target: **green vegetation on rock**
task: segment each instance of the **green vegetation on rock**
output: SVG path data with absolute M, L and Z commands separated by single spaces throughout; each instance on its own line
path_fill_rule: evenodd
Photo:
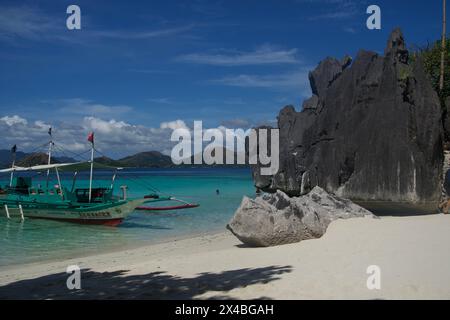
M 440 77 L 441 57 L 441 51 L 442 53 L 441 44 L 442 43 L 440 40 L 428 45 L 427 47 L 419 49 L 414 56 L 418 55 L 422 60 L 424 64 L 425 69 L 429 75 L 433 86 L 439 95 L 441 102 L 442 106 L 444 106 L 444 102 L 446 98 L 450 96 L 450 65 L 449 67 L 450 59 L 450 38 L 446 42 L 445 70 L 444 75 L 444 88 L 441 93 L 439 86 Z

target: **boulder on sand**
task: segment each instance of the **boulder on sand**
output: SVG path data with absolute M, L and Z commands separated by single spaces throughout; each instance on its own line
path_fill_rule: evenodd
M 372 213 L 348 200 L 337 197 L 328 193 L 319 187 L 315 187 L 312 191 L 303 196 L 291 198 L 281 191 L 271 194 L 265 194 L 255 199 L 245 197 L 227 227 L 240 241 L 249 246 L 264 247 L 280 245 L 298 242 L 309 239 L 319 238 L 324 235 L 330 223 L 337 219 L 344 219 L 358 217 L 373 216 Z

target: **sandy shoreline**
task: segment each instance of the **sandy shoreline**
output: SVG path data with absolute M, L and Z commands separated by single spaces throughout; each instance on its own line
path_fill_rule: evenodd
M 143 240 L 138 243 L 130 244 L 126 244 L 118 246 L 110 247 L 103 249 L 96 249 L 88 251 L 77 250 L 71 253 L 66 253 L 62 256 L 58 257 L 47 257 L 42 259 L 26 261 L 22 263 L 18 262 L 11 264 L 0 265 L 0 274 L 7 271 L 25 268 L 26 269 L 45 264 L 46 265 L 73 260 L 82 259 L 100 255 L 111 254 L 154 246 L 167 243 L 181 241 L 190 239 L 207 237 L 225 233 L 226 228 L 217 228 L 210 231 L 206 231 L 201 233 L 183 234 L 175 236 L 170 236 L 158 238 L 150 240 Z
M 450 215 L 434 215 L 430 216 L 372 218 L 341 220 L 332 223 L 324 238 L 279 247 L 267 248 L 246 248 L 229 233 L 220 233 L 156 244 L 144 247 L 60 261 L 38 263 L 0 270 L 0 298 L 49 299 L 67 298 L 71 299 L 106 298 L 129 299 L 135 298 L 150 299 L 191 299 L 222 298 L 255 299 L 263 298 L 278 299 L 450 299 Z M 80 265 L 82 290 L 69 291 L 66 286 L 66 268 L 70 265 Z M 369 290 L 365 284 L 369 275 L 365 272 L 370 265 L 378 265 L 381 270 L 381 290 Z

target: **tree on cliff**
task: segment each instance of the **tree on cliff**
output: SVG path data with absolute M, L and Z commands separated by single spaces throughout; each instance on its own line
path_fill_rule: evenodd
M 428 44 L 426 48 L 420 48 L 415 52 L 414 57 L 418 56 L 422 58 L 425 68 L 431 79 L 434 88 L 439 95 L 444 116 L 447 112 L 446 108 L 450 108 L 450 106 L 445 106 L 446 97 L 450 97 L 450 68 L 446 68 L 450 59 L 450 44 L 446 36 L 446 0 L 443 0 L 443 4 L 442 35 L 441 39 L 432 44 Z
M 450 96 L 450 68 L 445 68 L 444 77 L 443 88 L 444 89 L 440 90 L 441 59 L 442 47 L 442 41 L 438 40 L 432 44 L 429 44 L 426 48 L 422 48 L 416 53 L 421 57 L 424 64 L 425 68 L 431 79 L 433 86 L 438 93 L 442 104 L 444 107 L 444 102 L 446 98 Z M 447 39 L 446 43 L 445 58 L 445 65 L 447 65 L 450 60 L 450 39 Z
M 423 62 L 426 71 L 431 79 L 432 85 L 436 92 L 438 93 L 441 106 L 443 124 L 446 144 L 446 149 L 450 149 L 450 70 L 449 64 L 450 60 L 450 40 L 448 37 L 445 42 L 445 51 L 442 50 L 442 41 L 438 40 L 424 48 L 421 48 L 416 51 L 413 57 L 420 57 Z M 440 89 L 441 85 L 441 66 L 442 52 L 445 52 L 444 59 L 445 64 L 442 90 Z

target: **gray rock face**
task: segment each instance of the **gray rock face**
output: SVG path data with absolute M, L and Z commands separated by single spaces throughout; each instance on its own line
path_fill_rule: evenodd
M 445 107 L 446 109 L 444 121 L 444 125 L 445 141 L 446 141 L 448 145 L 450 141 L 450 97 L 448 97 L 445 101 Z
M 263 247 L 294 243 L 304 240 L 319 238 L 324 235 L 330 223 L 337 219 L 344 219 L 357 217 L 372 216 L 370 212 L 353 203 L 349 200 L 339 198 L 328 193 L 319 187 L 315 187 L 311 192 L 304 196 L 291 198 L 281 191 L 271 194 L 266 194 L 253 200 L 246 196 L 227 227 L 235 236 L 245 244 L 252 246 Z
M 342 73 L 351 63 L 352 59 L 347 56 L 339 62 L 337 59 L 329 57 L 322 61 L 317 68 L 313 71 L 309 73 L 309 78 L 311 86 L 312 91 L 315 96 L 320 96 L 324 95 L 335 79 L 337 79 Z
M 360 200 L 404 201 L 413 202 L 439 202 L 441 191 L 443 155 L 442 145 L 443 131 L 439 99 L 430 82 L 420 61 L 411 62 L 400 30 L 395 30 L 389 39 L 384 56 L 368 51 L 360 51 L 350 67 L 348 57 L 341 61 L 327 57 L 309 76 L 314 97 L 306 101 L 302 112 L 296 112 L 293 106 L 286 106 L 279 114 L 278 125 L 280 132 L 280 169 L 275 176 L 261 177 L 258 164 L 252 167 L 256 187 L 269 192 L 280 190 L 291 196 L 301 195 L 317 186 L 343 197 Z

